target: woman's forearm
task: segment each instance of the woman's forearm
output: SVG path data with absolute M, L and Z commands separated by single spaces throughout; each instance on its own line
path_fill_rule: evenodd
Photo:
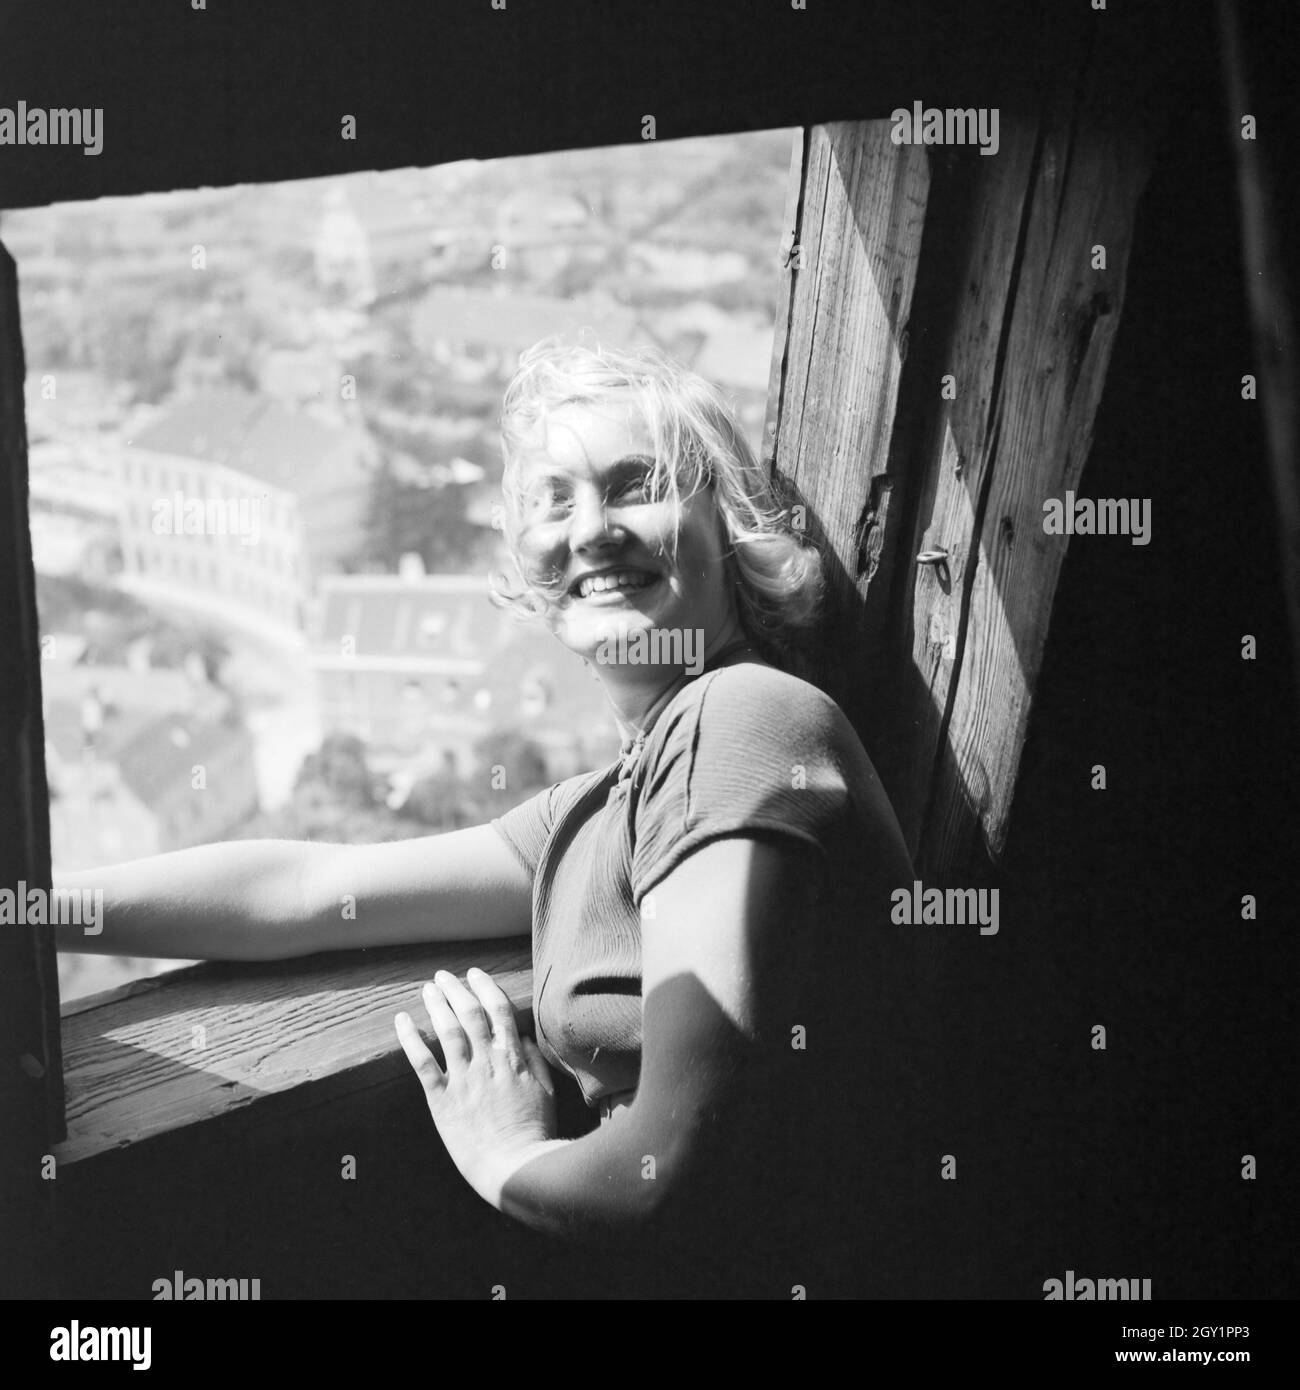
M 107 868 L 59 876 L 55 889 L 80 891 L 79 902 L 94 904 L 96 891 L 102 893 L 102 913 L 91 931 L 78 924 L 57 928 L 57 946 L 63 950 L 194 959 L 258 960 L 300 956 L 323 951 L 435 941 L 495 938 L 526 935 L 531 922 L 531 876 L 490 824 L 433 836 L 378 844 L 329 844 L 299 841 L 251 840 L 196 847 Z
M 660 1213 L 668 1194 L 677 1190 L 681 1179 L 664 1144 L 655 1142 L 632 1119 L 630 1111 L 578 1140 L 548 1140 L 504 1151 L 488 1158 L 479 1191 L 500 1211 L 545 1234 L 582 1243 L 622 1240 L 647 1233 Z
M 302 885 L 315 865 L 324 863 L 329 847 L 303 842 L 266 840 L 200 846 L 105 868 L 58 876 L 55 892 L 80 893 L 87 910 L 80 913 L 81 921 L 63 922 L 54 927 L 59 950 L 184 959 L 266 959 L 303 954 L 312 949 L 312 911 Z

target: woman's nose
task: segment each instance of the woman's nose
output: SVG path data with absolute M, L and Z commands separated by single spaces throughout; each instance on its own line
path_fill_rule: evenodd
M 579 489 L 575 497 L 570 519 L 569 538 L 570 548 L 575 551 L 607 543 L 616 537 L 619 527 L 612 521 L 603 496 L 596 489 Z

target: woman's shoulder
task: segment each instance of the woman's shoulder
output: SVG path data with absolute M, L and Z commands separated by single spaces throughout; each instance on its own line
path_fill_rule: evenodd
M 783 740 L 811 736 L 853 736 L 851 727 L 836 702 L 816 685 L 762 662 L 742 662 L 707 673 L 686 689 L 701 721 L 707 721 L 710 725 L 760 733 Z
M 842 765 L 864 757 L 857 735 L 837 704 L 817 686 L 762 662 L 741 662 L 705 673 L 685 687 L 671 703 L 653 729 L 647 750 L 651 763 L 662 766 L 684 760 L 691 767 L 720 760 L 729 765 L 757 772 L 762 764 L 781 768 L 828 759 Z
M 707 673 L 702 680 L 712 687 L 728 692 L 751 693 L 762 698 L 782 698 L 793 701 L 804 700 L 836 708 L 834 701 L 817 686 L 762 660 L 736 662 Z
M 559 780 L 526 796 L 512 807 L 493 817 L 490 822 L 508 835 L 515 833 L 547 833 L 590 793 L 608 781 L 616 765 L 581 773 Z
M 873 822 L 886 825 L 890 816 L 867 756 L 851 725 L 833 700 L 812 684 L 764 664 L 743 662 L 706 673 L 682 691 L 655 726 L 633 779 L 631 806 L 635 829 L 634 884 L 645 891 L 686 854 L 715 838 L 750 834 L 782 835 L 832 858 L 851 853 L 849 846 L 862 846 Z

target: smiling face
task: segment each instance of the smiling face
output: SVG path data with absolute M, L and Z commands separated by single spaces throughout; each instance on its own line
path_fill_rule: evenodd
M 643 419 L 627 398 L 615 395 L 601 405 L 571 401 L 550 412 L 525 439 L 516 456 L 520 513 L 515 553 L 525 581 L 546 593 L 550 603 L 547 619 L 556 636 L 574 652 L 593 661 L 602 642 L 632 637 L 636 629 L 703 630 L 703 647 L 709 651 L 735 624 L 720 520 L 708 487 L 675 504 L 671 498 L 652 499 L 647 486 L 655 459 L 655 445 Z

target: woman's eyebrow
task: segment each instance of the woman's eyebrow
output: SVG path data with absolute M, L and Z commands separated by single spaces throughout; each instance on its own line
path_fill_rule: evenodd
M 653 455 L 641 453 L 622 456 L 607 465 L 605 471 L 609 473 L 639 469 L 652 468 L 656 462 Z
M 654 467 L 656 460 L 652 454 L 639 453 L 621 456 L 594 470 L 597 476 L 607 477 L 644 471 Z M 553 463 L 537 463 L 528 469 L 528 481 L 532 484 L 542 481 L 549 482 L 557 480 L 569 481 L 587 471 L 583 469 L 575 471 Z

